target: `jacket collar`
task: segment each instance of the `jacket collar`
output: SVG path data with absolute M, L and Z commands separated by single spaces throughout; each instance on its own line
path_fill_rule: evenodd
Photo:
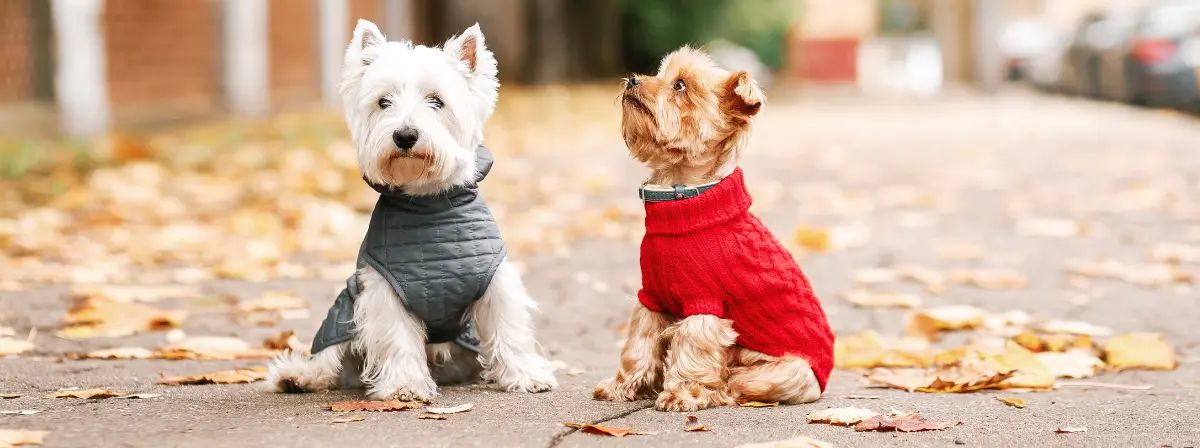
M 423 214 L 434 213 L 444 211 L 470 203 L 478 196 L 479 190 L 478 184 L 484 180 L 491 169 L 495 158 L 485 146 L 481 145 L 476 149 L 476 175 L 474 181 L 468 184 L 460 185 L 439 193 L 431 195 L 410 195 L 397 188 L 391 186 L 377 184 L 364 180 L 373 189 L 381 195 L 380 202 L 405 212 Z
M 659 234 L 683 234 L 709 227 L 729 220 L 747 213 L 752 200 L 745 186 L 743 174 L 740 168 L 736 168 L 733 173 L 716 183 L 690 197 L 665 201 L 648 201 L 644 203 L 646 211 L 646 233 Z

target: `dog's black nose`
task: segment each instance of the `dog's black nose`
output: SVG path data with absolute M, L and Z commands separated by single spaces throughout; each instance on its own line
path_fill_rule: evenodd
M 396 146 L 403 152 L 412 149 L 415 145 L 419 138 L 419 134 L 417 130 L 412 128 L 406 128 L 399 130 L 393 132 L 393 140 Z
M 639 78 L 637 77 L 632 77 L 628 79 L 626 87 L 628 89 L 630 89 L 640 84 L 641 82 Z

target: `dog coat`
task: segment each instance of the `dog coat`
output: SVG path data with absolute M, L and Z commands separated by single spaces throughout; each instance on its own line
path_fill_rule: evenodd
M 428 343 L 455 342 L 478 353 L 478 340 L 466 319 L 470 306 L 483 295 L 506 252 L 496 223 L 479 192 L 478 184 L 486 177 L 494 160 L 489 150 L 481 146 L 477 149 L 476 162 L 478 172 L 474 183 L 435 195 L 411 196 L 385 186 L 370 184 L 380 194 L 358 256 L 358 267 L 370 266 L 388 280 L 406 309 L 424 322 L 428 332 Z M 339 294 L 317 333 L 311 350 L 314 354 L 327 347 L 352 339 L 354 332 L 353 305 L 362 288 L 356 273 L 348 279 L 346 288 Z
M 742 173 L 739 167 L 731 175 L 701 194 L 678 200 L 645 203 L 646 231 L 641 247 L 640 260 L 643 284 L 637 298 L 648 309 L 681 318 L 694 315 L 711 315 L 731 320 L 740 346 L 774 356 L 793 355 L 808 360 L 823 392 L 833 364 L 833 336 L 824 312 L 808 281 L 793 258 L 758 219 L 748 211 L 752 201 L 745 187 Z

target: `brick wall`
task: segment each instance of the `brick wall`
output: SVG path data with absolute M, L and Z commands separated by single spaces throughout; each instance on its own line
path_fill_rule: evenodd
M 36 0 L 1 0 L 0 5 L 0 102 L 29 100 L 33 98 L 32 74 L 33 70 L 31 48 L 29 44 L 30 28 L 30 2 Z
M 215 112 L 221 108 L 220 90 L 218 4 L 210 0 L 107 0 L 103 15 L 110 99 L 114 109 L 118 111 L 152 107 L 154 111 L 147 114 L 160 115 L 168 109 L 173 114 L 189 115 Z
M 270 82 L 273 106 L 304 103 L 319 99 L 320 95 L 320 84 L 318 50 L 317 3 L 310 0 L 269 0 L 269 24 Z

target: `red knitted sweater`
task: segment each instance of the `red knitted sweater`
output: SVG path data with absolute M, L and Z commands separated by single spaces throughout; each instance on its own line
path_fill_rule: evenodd
M 792 257 L 757 218 L 748 211 L 752 201 L 745 187 L 742 171 L 738 168 L 714 187 L 695 197 L 682 200 L 646 203 L 646 232 L 641 247 L 642 288 L 638 294 L 639 301 L 649 309 L 679 317 L 706 314 L 732 320 L 739 346 L 774 356 L 793 355 L 806 359 L 810 363 L 823 391 L 833 365 L 833 336 L 824 312 L 808 281 Z

